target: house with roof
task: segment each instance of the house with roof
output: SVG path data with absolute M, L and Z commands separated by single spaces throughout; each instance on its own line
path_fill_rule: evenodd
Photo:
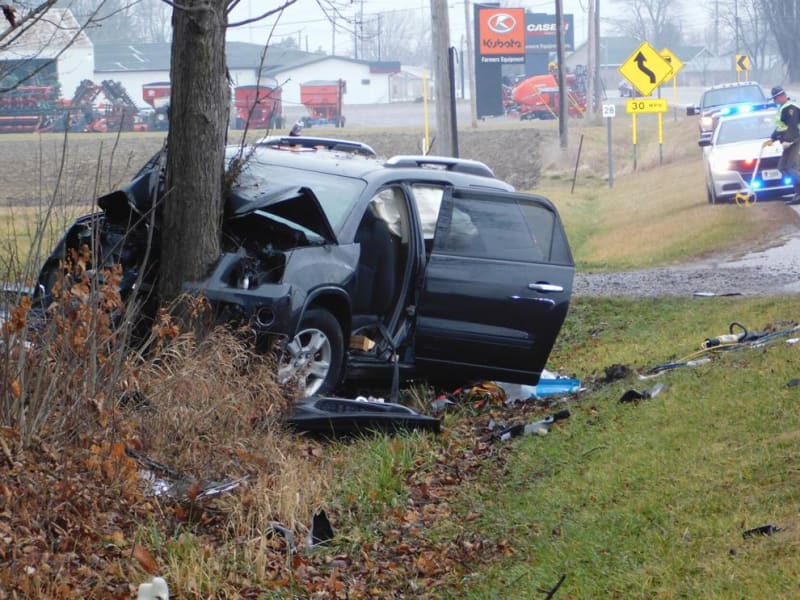
M 94 78 L 94 52 L 92 43 L 70 10 L 59 8 L 50 8 L 41 18 L 19 33 L 15 39 L 9 38 L 0 52 L 0 77 L 3 81 L 3 87 L 8 87 L 24 80 L 24 85 L 51 85 L 60 84 L 60 94 L 62 98 L 71 98 L 83 80 Z

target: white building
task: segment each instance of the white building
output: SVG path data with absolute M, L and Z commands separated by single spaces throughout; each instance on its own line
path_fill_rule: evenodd
M 309 81 L 342 79 L 345 83 L 343 105 L 385 103 L 392 101 L 391 78 L 401 71 L 398 62 L 371 62 L 278 48 L 269 48 L 262 61 L 263 46 L 241 42 L 228 42 L 225 49 L 232 86 L 253 85 L 259 80 L 268 82 L 277 81 L 282 89 L 284 108 L 301 107 L 300 85 Z M 108 79 L 121 82 L 132 98 L 141 106 L 147 105 L 142 96 L 142 85 L 149 83 L 170 80 L 170 43 L 148 43 L 144 44 L 96 44 L 95 49 L 95 77 L 98 81 Z

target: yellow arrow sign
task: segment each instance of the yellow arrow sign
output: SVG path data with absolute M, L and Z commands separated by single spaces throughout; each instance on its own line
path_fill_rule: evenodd
M 642 98 L 638 99 L 628 99 L 626 103 L 626 113 L 657 113 L 666 112 L 668 109 L 668 104 L 666 99 L 660 98 Z
M 672 67 L 649 43 L 643 42 L 617 70 L 641 93 L 646 96 L 650 95 L 672 72 Z
M 658 53 L 671 67 L 671 74 L 666 77 L 662 83 L 665 83 L 673 79 L 682 68 L 683 68 L 684 64 L 669 48 L 665 47 Z
M 744 54 L 737 54 L 735 60 L 736 72 L 746 72 L 750 70 L 750 59 L 748 55 Z

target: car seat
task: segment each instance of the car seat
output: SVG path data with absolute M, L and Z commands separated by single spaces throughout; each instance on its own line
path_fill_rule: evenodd
M 388 224 L 374 214 L 371 207 L 366 212 L 356 233 L 354 241 L 360 244 L 361 251 L 357 272 L 357 284 L 353 301 L 353 331 L 371 324 L 383 322 L 391 308 L 397 294 L 397 285 L 398 279 L 397 266 L 400 255 L 400 238 L 391 232 Z

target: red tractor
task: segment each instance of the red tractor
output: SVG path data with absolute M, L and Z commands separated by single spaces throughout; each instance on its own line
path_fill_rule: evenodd
M 510 107 L 509 112 L 517 114 L 521 120 L 532 119 L 554 119 L 558 117 L 559 105 L 559 90 L 556 77 L 551 74 L 543 74 L 530 77 L 518 83 L 511 92 L 513 103 Z M 568 115 L 582 117 L 586 109 L 586 98 L 579 88 L 576 76 L 570 72 L 566 75 L 567 91 L 567 105 Z
M 246 124 L 248 129 L 281 129 L 284 125 L 282 110 L 281 88 L 275 82 L 271 85 L 262 82 L 258 85 L 247 85 L 239 86 L 234 89 L 235 129 L 244 129 Z
M 345 118 L 342 114 L 342 98 L 346 90 L 345 81 L 340 79 L 331 81 L 311 81 L 300 84 L 301 103 L 309 110 L 311 116 L 303 117 L 302 121 L 305 127 L 311 127 L 315 125 L 333 125 L 337 127 L 344 127 Z

